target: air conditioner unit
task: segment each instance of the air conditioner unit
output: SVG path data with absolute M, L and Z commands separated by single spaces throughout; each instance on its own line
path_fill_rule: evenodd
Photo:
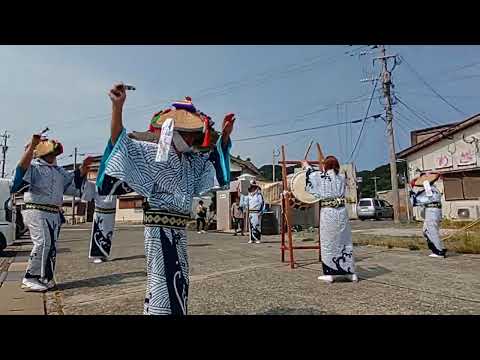
M 464 206 L 457 208 L 457 217 L 460 219 L 475 219 L 479 218 L 479 211 L 478 206 L 474 205 L 470 205 L 472 206 Z

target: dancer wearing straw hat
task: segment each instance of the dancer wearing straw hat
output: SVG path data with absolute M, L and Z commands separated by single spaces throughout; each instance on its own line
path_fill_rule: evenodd
M 244 199 L 244 208 L 248 209 L 248 213 L 250 232 L 250 238 L 248 243 L 254 243 L 259 244 L 261 241 L 261 221 L 262 213 L 265 208 L 265 204 L 263 196 L 260 187 L 255 180 L 252 180 L 248 189 L 248 195 Z
M 63 195 L 80 195 L 80 191 L 93 158 L 86 158 L 81 167 L 73 172 L 68 172 L 56 164 L 56 157 L 63 153 L 63 147 L 60 142 L 43 138 L 39 135 L 33 135 L 31 142 L 27 145 L 24 153 L 16 169 L 11 189 L 12 193 L 24 192 L 25 209 L 22 213 L 26 225 L 28 226 L 33 246 L 25 275 L 21 286 L 28 291 L 45 291 L 55 287 L 54 275 L 56 260 L 56 244 L 62 223 L 65 221 L 60 211 L 63 204 Z
M 111 136 L 103 157 L 97 181 L 97 186 L 101 195 L 109 194 L 117 183 L 125 183 L 130 188 L 147 199 L 144 210 L 146 264 L 147 268 L 147 288 L 144 303 L 144 314 L 153 315 L 169 314 L 176 315 L 187 315 L 187 309 L 189 282 L 189 268 L 187 254 L 187 239 L 185 230 L 191 209 L 193 196 L 202 194 L 214 187 L 215 178 L 220 186 L 224 187 L 230 183 L 229 153 L 231 146 L 230 136 L 235 119 L 233 114 L 227 114 L 224 119 L 221 135 L 215 132 L 210 117 L 198 111 L 194 106 L 190 98 L 173 103 L 173 107 L 159 112 L 153 116 L 149 129 L 152 136 L 158 139 L 157 143 L 135 140 L 132 136 L 128 136 L 123 126 L 122 115 L 126 94 L 124 86 L 118 83 L 109 92 L 112 104 Z
M 440 236 L 440 223 L 442 218 L 441 201 L 442 194 L 440 192 L 434 184 L 440 177 L 440 173 L 429 172 L 425 172 L 420 174 L 417 178 L 413 179 L 410 184 L 412 188 L 417 187 L 421 187 L 422 189 L 416 192 L 412 190 L 410 192 L 410 199 L 413 206 L 423 207 L 425 211 L 423 229 L 423 234 L 432 253 L 428 256 L 435 258 L 445 258 L 447 250 L 444 246 Z

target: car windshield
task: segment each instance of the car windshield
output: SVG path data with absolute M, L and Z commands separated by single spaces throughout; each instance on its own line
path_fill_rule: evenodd
M 371 205 L 371 200 L 360 200 L 359 205 L 360 206 L 371 206 L 372 204 Z

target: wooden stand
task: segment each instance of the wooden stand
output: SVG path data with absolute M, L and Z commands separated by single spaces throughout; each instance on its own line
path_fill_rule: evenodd
M 295 267 L 294 250 L 318 250 L 319 254 L 319 261 L 321 261 L 320 230 L 320 228 L 318 234 L 318 245 L 312 246 L 293 246 L 292 229 L 292 225 L 289 220 L 292 209 L 292 204 L 291 200 L 293 196 L 291 192 L 290 186 L 287 180 L 287 173 L 286 164 L 297 164 L 301 162 L 300 160 L 291 160 L 287 161 L 285 155 L 285 148 L 282 144 L 281 150 L 282 160 L 278 162 L 282 165 L 282 173 L 283 189 L 281 207 L 282 205 L 281 228 L 281 261 L 285 263 L 285 251 L 289 251 L 289 261 L 291 270 Z M 316 161 L 309 161 L 310 164 L 316 165 L 320 168 L 323 168 L 323 156 L 319 144 L 317 144 L 318 160 Z M 288 237 L 288 245 L 286 242 L 286 234 Z M 320 207 L 319 203 L 314 205 Z

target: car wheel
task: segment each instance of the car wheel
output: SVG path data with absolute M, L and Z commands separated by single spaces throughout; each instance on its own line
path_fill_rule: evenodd
M 7 241 L 3 233 L 0 232 L 0 252 L 4 250 L 7 246 Z
M 359 220 L 364 221 L 365 221 L 365 218 L 361 217 L 359 217 Z

